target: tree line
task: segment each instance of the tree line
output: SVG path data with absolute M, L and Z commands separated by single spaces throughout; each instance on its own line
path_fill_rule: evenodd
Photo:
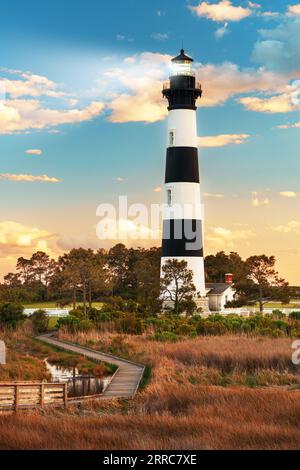
M 28 302 L 53 301 L 60 306 L 72 304 L 74 311 L 78 302 L 82 302 L 85 313 L 97 301 L 102 301 L 110 297 L 120 296 L 124 299 L 130 299 L 157 310 L 162 287 L 166 289 L 170 279 L 180 278 L 184 280 L 179 286 L 180 291 L 172 293 L 176 303 L 176 313 L 180 313 L 180 304 L 186 305 L 195 291 L 192 281 L 192 277 L 185 263 L 173 262 L 164 270 L 165 282 L 160 282 L 160 267 L 161 249 L 155 247 L 147 249 L 141 248 L 127 248 L 122 244 L 117 244 L 109 250 L 100 249 L 96 251 L 81 248 L 73 249 L 56 260 L 50 258 L 46 253 L 39 251 L 35 253 L 29 259 L 22 257 L 18 258 L 15 272 L 8 273 L 0 287 L 0 301 L 30 303 Z M 259 301 L 262 312 L 264 303 L 271 300 L 289 301 L 290 293 L 288 283 L 280 277 L 275 267 L 275 257 L 263 255 L 249 257 L 244 261 L 236 251 L 228 254 L 222 251 L 214 255 L 210 255 L 205 258 L 205 266 L 206 282 L 224 282 L 226 273 L 233 273 L 234 285 L 237 292 L 236 300 L 228 306 L 239 306 Z

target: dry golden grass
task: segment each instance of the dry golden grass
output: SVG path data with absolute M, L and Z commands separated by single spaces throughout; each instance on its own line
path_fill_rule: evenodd
M 300 417 L 299 395 L 293 392 L 241 389 L 227 389 L 216 387 L 196 387 L 190 386 L 182 387 L 170 385 L 163 390 L 153 387 L 138 398 L 136 404 L 125 414 L 118 410 L 112 414 L 94 413 L 90 416 L 84 417 L 77 414 L 73 416 L 54 413 L 48 416 L 34 415 L 29 416 L 21 415 L 0 419 L 0 449 L 156 449 L 295 449 L 300 447 L 299 423 Z
M 87 402 L 79 408 L 73 406 L 67 411 L 48 410 L 32 415 L 22 415 L 0 418 L 0 449 L 300 449 L 300 406 L 299 369 L 291 364 L 291 341 L 286 338 L 271 339 L 265 338 L 249 338 L 241 336 L 200 337 L 175 343 L 165 343 L 148 340 L 146 336 L 121 336 L 100 332 L 81 333 L 75 336 L 63 332 L 59 335 L 64 339 L 129 357 L 151 366 L 152 372 L 149 384 L 130 402 Z

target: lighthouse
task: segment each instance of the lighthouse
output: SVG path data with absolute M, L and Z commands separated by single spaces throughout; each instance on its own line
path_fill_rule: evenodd
M 182 49 L 179 55 L 172 59 L 172 72 L 168 82 L 164 84 L 163 95 L 168 101 L 168 123 L 167 142 L 164 195 L 162 255 L 161 266 L 169 259 L 185 260 L 187 264 L 187 268 L 193 272 L 193 280 L 197 293 L 194 300 L 203 310 L 208 311 L 208 303 L 206 295 L 204 270 L 203 247 L 203 212 L 201 201 L 198 155 L 196 112 L 196 101 L 202 94 L 201 85 L 196 80 L 193 68 L 193 59 Z

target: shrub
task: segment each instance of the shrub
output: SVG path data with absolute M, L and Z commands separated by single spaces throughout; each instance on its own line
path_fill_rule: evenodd
M 165 341 L 176 342 L 181 340 L 182 338 L 178 335 L 172 332 L 164 331 L 166 332 L 158 333 L 157 333 L 151 336 L 149 339 L 165 342 Z
M 295 312 L 291 312 L 289 315 L 289 319 L 290 318 L 294 320 L 300 320 L 300 311 L 293 311 Z
M 21 304 L 17 303 L 12 303 L 6 302 L 8 303 L 1 303 L 0 306 L 0 328 L 3 327 L 7 327 L 13 329 L 15 329 L 18 325 L 19 324 L 24 321 L 26 317 L 24 316 L 23 311 L 23 307 Z
M 84 319 L 85 317 L 84 311 L 83 307 L 79 306 L 76 309 L 72 310 L 70 310 L 69 315 L 71 315 L 73 317 L 80 319 Z
M 276 309 L 272 311 L 272 314 L 273 318 L 277 319 L 281 319 L 285 318 L 286 315 L 280 310 L 278 309 Z
M 80 319 L 74 316 L 70 315 L 68 316 L 63 318 L 59 318 L 57 322 L 57 325 L 58 329 L 65 328 L 66 328 L 68 332 L 73 333 L 79 331 Z
M 39 334 L 47 331 L 49 327 L 49 318 L 44 310 L 41 309 L 36 311 L 30 317 L 34 333 Z
M 142 333 L 143 329 L 143 325 L 141 319 L 139 318 L 135 315 L 131 314 L 126 314 L 128 315 L 125 315 L 117 321 L 117 328 L 118 332 L 122 333 L 133 334 L 138 335 Z

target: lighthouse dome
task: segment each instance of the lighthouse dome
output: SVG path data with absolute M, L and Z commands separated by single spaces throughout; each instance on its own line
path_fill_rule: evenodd
M 170 60 L 173 62 L 193 62 L 193 60 L 190 56 L 186 55 L 184 49 L 181 49 L 180 52 L 180 54 Z

